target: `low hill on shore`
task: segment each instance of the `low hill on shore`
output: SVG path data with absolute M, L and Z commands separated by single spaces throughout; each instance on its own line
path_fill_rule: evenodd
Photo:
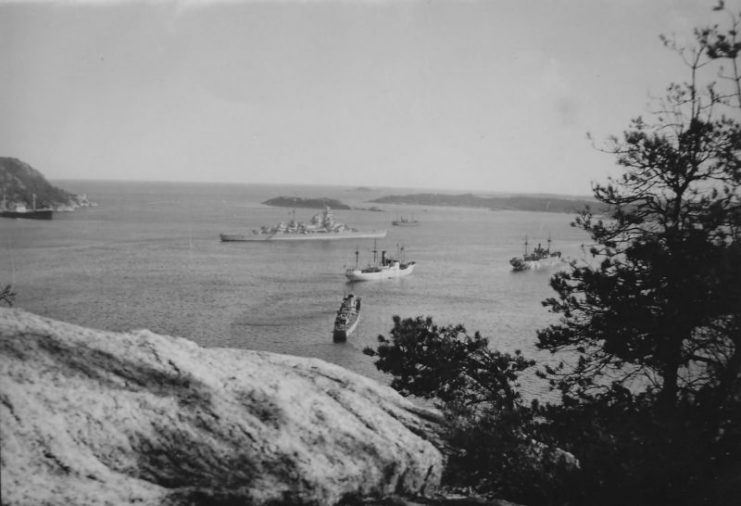
M 584 199 L 571 199 L 559 197 L 535 195 L 496 196 L 478 196 L 470 193 L 464 194 L 417 193 L 413 194 L 384 196 L 370 201 L 374 203 L 410 205 L 443 206 L 486 208 L 493 210 L 513 210 L 547 212 L 576 213 L 588 205 L 596 212 L 600 211 L 600 204 L 594 200 Z
M 82 195 L 76 195 L 54 186 L 47 181 L 43 174 L 28 164 L 16 158 L 6 157 L 0 157 L 0 199 L 4 199 L 5 206 L 11 208 L 16 205 L 21 204 L 27 208 L 32 208 L 35 195 L 35 204 L 37 209 L 71 210 L 78 207 L 85 207 L 91 205 L 86 196 Z

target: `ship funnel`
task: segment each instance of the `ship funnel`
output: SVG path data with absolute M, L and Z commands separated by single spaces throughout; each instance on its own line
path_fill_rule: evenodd
M 386 260 L 387 262 L 386 255 L 386 250 L 383 250 L 382 252 L 381 259 L 381 263 L 382 265 L 386 265 Z

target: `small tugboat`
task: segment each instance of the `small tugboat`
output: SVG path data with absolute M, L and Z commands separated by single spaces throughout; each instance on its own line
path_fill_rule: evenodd
M 365 268 L 358 268 L 358 251 L 355 252 L 356 258 L 356 268 L 346 270 L 346 277 L 351 281 L 362 281 L 386 279 L 403 277 L 412 273 L 417 262 L 411 261 L 407 262 L 404 258 L 404 247 L 400 247 L 400 261 L 388 255 L 385 250 L 381 252 L 381 260 L 378 264 L 377 251 L 374 244 L 373 255 L 373 263 Z
M 361 303 L 361 299 L 351 293 L 344 297 L 340 307 L 337 312 L 334 324 L 333 337 L 334 342 L 345 342 L 347 338 L 355 329 L 358 323 Z
M 402 215 L 399 219 L 395 220 L 392 221 L 392 225 L 395 226 L 417 226 L 419 225 L 419 221 L 413 218 L 412 219 L 408 219 L 403 216 Z
M 528 241 L 527 236 L 524 241 L 525 251 L 522 257 L 514 257 L 510 259 L 510 263 L 514 272 L 518 272 L 531 269 L 539 269 L 543 267 L 548 267 L 554 265 L 561 257 L 561 251 L 551 251 L 551 239 L 549 235 L 547 248 L 542 248 L 539 242 L 537 246 L 531 253 L 528 253 Z

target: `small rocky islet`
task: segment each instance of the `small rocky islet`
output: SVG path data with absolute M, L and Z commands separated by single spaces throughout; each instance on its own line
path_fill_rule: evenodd
M 328 207 L 334 210 L 350 210 L 352 207 L 338 200 L 329 198 L 305 198 L 280 196 L 262 202 L 262 204 L 270 206 L 281 207 L 306 208 L 315 209 L 324 209 Z

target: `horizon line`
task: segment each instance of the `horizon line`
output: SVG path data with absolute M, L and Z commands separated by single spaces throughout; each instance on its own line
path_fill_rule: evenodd
M 164 180 L 125 179 L 119 178 L 95 178 L 73 177 L 62 177 L 60 178 L 48 178 L 54 181 L 81 181 L 107 183 L 117 183 L 168 184 L 200 184 L 209 185 L 274 186 L 324 187 L 348 189 L 393 190 L 417 190 L 421 193 L 428 193 L 432 192 L 459 195 L 464 194 L 483 195 L 518 196 L 543 196 L 594 200 L 594 196 L 590 194 L 573 194 L 543 191 L 497 190 L 449 189 L 436 187 L 414 186 L 391 186 L 360 184 L 355 185 L 341 184 L 301 183 L 269 182 L 221 181 Z

